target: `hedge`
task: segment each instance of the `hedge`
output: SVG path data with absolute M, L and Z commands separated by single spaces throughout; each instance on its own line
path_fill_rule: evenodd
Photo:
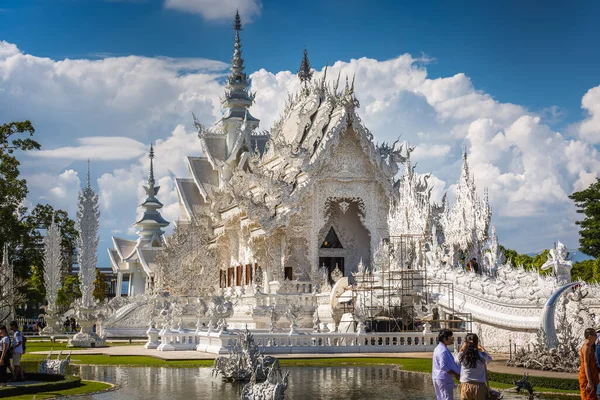
M 570 390 L 579 391 L 579 383 L 577 379 L 556 378 L 532 376 L 530 375 L 528 380 L 533 388 L 540 387 L 555 389 Z M 522 376 L 511 374 L 488 371 L 488 377 L 489 381 L 500 382 L 498 383 L 514 384 L 514 382 L 520 380 Z
M 35 381 L 42 381 L 44 382 L 20 386 L 10 386 L 6 388 L 0 388 L 0 398 L 4 398 L 8 397 L 52 391 L 56 391 L 75 388 L 81 386 L 81 378 L 76 376 L 52 374 L 34 373 L 26 373 L 27 379 Z

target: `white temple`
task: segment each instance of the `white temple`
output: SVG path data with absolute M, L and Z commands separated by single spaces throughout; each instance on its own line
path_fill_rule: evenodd
M 434 204 L 427 175 L 417 175 L 411 162 L 412 148 L 407 144 L 374 144 L 373 136 L 360 120 L 353 82 L 327 81 L 327 69 L 320 79 L 313 79 L 306 53 L 298 74 L 302 83 L 299 93 L 291 94 L 277 123 L 268 131 L 259 130 L 259 120 L 248 112 L 254 101 L 241 53 L 240 18 L 236 14 L 234 50 L 223 101 L 224 117 L 209 129 L 193 118 L 204 154 L 186 158 L 190 176 L 175 180 L 181 208 L 181 224 L 200 221 L 208 233 L 208 243 L 217 255 L 214 263 L 199 261 L 198 270 L 218 268 L 215 290 L 233 303 L 213 303 L 213 309 L 198 305 L 198 310 L 189 313 L 185 307 L 160 311 L 164 316 L 176 312 L 181 317 L 179 331 L 165 323 L 162 334 L 169 336 L 183 331 L 182 324 L 206 313 L 210 331 L 217 319 L 220 329 L 246 327 L 259 330 L 291 329 L 290 335 L 306 329 L 312 332 L 426 331 L 444 326 L 478 332 L 490 347 L 507 345 L 509 338 L 524 345 L 542 325 L 543 309 L 550 310 L 553 319 L 557 291 L 571 281 L 563 250 L 559 245 L 547 267 L 554 270 L 548 277 L 503 263 L 486 193 L 479 197 L 470 171 L 465 150 L 454 203 Z M 113 237 L 114 249 L 109 250 L 113 269 L 119 276 L 118 288 L 124 275 L 128 275 L 130 298 L 154 287 L 157 271 L 156 256 L 163 248 L 163 228 L 169 224 L 161 215 L 151 164 L 142 217 L 137 223 L 139 238 L 136 242 Z M 130 318 L 126 326 L 145 325 L 156 312 L 130 307 L 109 322 L 118 328 L 120 319 Z M 595 294 L 569 311 L 576 320 L 583 307 L 600 308 L 597 300 L 600 288 L 594 288 Z M 465 264 L 475 257 L 479 270 L 465 270 Z M 142 296 L 139 304 L 155 304 Z M 207 293 L 196 293 L 196 298 L 207 298 Z M 288 323 L 278 317 L 286 315 Z

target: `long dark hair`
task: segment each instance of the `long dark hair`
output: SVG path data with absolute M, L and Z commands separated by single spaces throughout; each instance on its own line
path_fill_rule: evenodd
M 465 366 L 471 368 L 475 368 L 478 360 L 482 360 L 481 359 L 478 349 L 479 341 L 478 335 L 472 333 L 467 334 L 465 339 L 466 347 L 460 354 L 459 359 L 460 363 Z

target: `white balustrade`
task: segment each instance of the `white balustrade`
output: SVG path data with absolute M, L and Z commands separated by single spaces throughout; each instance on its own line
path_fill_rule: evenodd
M 414 352 L 432 352 L 436 346 L 437 333 L 405 332 L 338 333 L 332 332 L 326 333 L 300 332 L 296 334 L 261 332 L 253 332 L 255 343 L 260 346 L 265 354 L 335 353 L 391 353 Z M 213 332 L 201 331 L 179 331 L 164 329 L 159 332 L 160 343 L 158 351 L 195 350 L 217 354 L 228 354 L 239 339 L 236 331 Z M 460 346 L 464 340 L 466 332 L 455 332 L 456 346 Z

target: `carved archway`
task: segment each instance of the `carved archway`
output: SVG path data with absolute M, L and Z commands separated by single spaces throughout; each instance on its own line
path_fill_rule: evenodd
M 358 265 L 361 259 L 368 264 L 371 256 L 370 241 L 370 233 L 365 220 L 366 212 L 364 202 L 360 197 L 328 197 L 325 202 L 323 210 L 324 216 L 324 224 L 319 231 L 317 237 L 318 256 L 319 266 L 324 263 L 331 269 L 337 263 L 343 270 L 345 277 L 358 270 Z M 333 231 L 341 246 L 334 246 L 324 245 L 327 237 Z

